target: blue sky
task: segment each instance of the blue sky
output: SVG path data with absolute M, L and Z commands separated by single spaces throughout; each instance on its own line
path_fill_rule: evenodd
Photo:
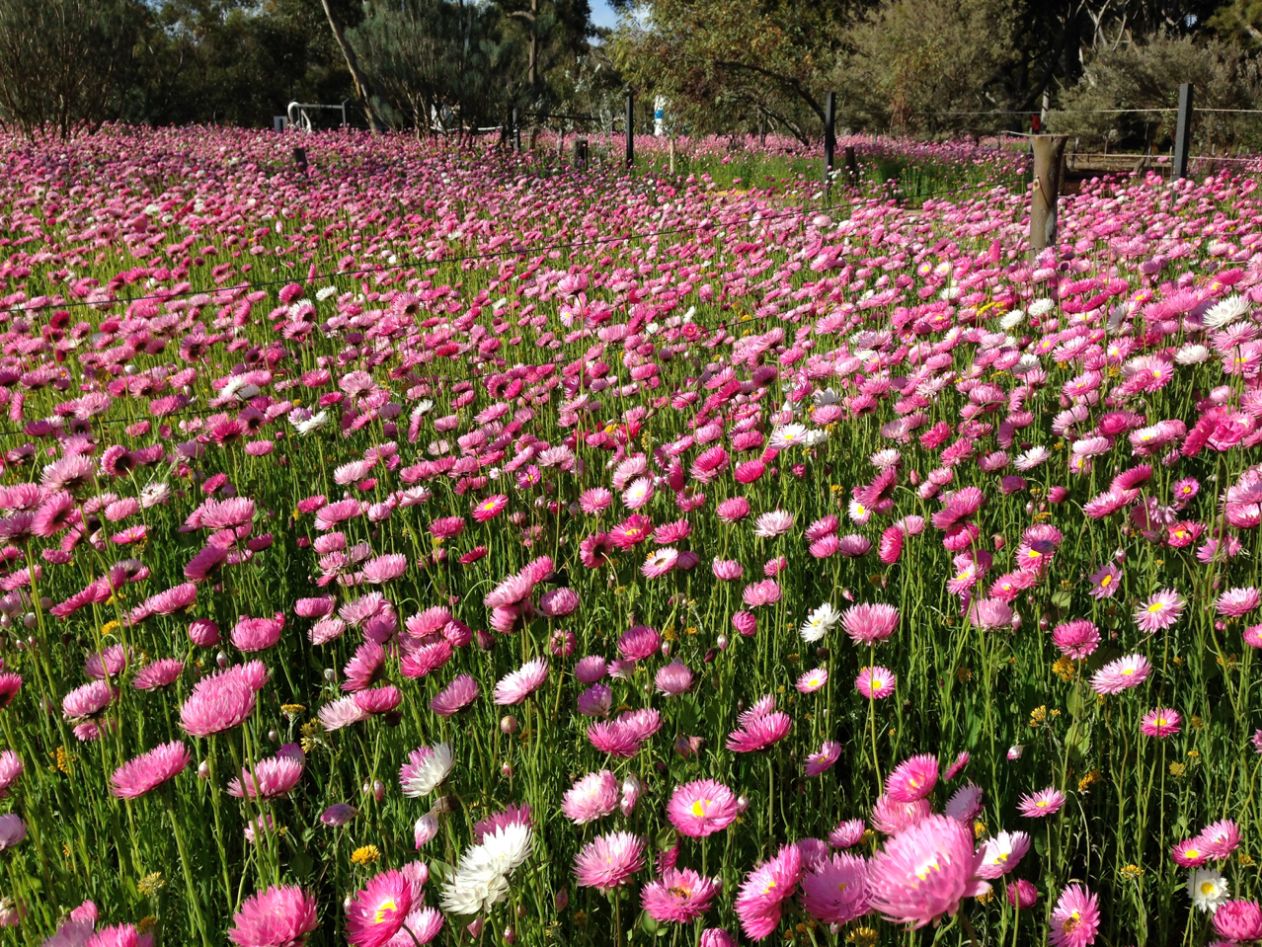
M 591 0 L 592 20 L 595 26 L 608 27 L 613 27 L 616 23 L 617 16 L 612 10 L 607 0 Z

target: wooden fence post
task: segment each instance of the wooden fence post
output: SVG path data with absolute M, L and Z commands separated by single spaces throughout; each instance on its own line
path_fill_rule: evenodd
M 1064 156 L 1068 136 L 1058 135 L 1037 135 L 1032 137 L 1034 160 L 1034 178 L 1032 186 L 1030 214 L 1030 238 L 1031 250 L 1036 253 L 1055 242 L 1057 234 L 1057 203 L 1064 172 Z
M 1193 86 L 1189 83 L 1182 83 L 1179 87 L 1178 111 L 1173 160 L 1173 176 L 1175 180 L 1187 177 L 1193 114 Z
M 856 153 L 854 146 L 849 145 L 844 148 L 844 159 L 847 175 L 849 182 L 852 187 L 857 187 L 859 183 L 859 170 Z
M 626 95 L 626 115 L 625 143 L 626 166 L 628 170 L 633 169 L 635 160 L 634 145 L 634 93 L 628 88 Z
M 512 133 L 513 146 L 515 151 L 520 153 L 522 149 L 521 140 L 521 133 L 518 108 L 514 106 L 511 113 Z
M 836 93 L 829 91 L 826 96 L 824 122 L 824 181 L 826 186 L 831 186 L 835 160 L 836 137 L 835 130 L 836 108 Z

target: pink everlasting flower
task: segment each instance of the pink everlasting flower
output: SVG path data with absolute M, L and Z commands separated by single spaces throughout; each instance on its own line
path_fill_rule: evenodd
M 651 917 L 660 922 L 688 923 L 705 914 L 718 891 L 718 881 L 705 877 L 692 870 L 668 868 L 662 872 L 660 878 L 645 885 L 641 893 L 641 902 L 644 909 Z
M 581 887 L 593 887 L 603 890 L 614 889 L 624 884 L 643 867 L 644 842 L 636 835 L 626 832 L 616 832 L 598 837 L 584 847 L 576 857 L 574 868 L 577 884 Z
M 548 671 L 548 661 L 543 658 L 537 658 L 527 662 L 519 669 L 503 677 L 496 685 L 494 692 L 494 704 L 503 706 L 519 704 L 542 686 L 546 679 Z
M 931 755 L 925 754 L 912 757 L 899 764 L 891 774 L 886 782 L 886 793 L 892 801 L 903 803 L 910 803 L 927 797 L 932 791 L 937 782 L 939 769 L 937 759 Z
M 680 834 L 694 838 L 703 837 L 725 829 L 735 821 L 741 811 L 734 794 L 724 784 L 711 780 L 700 780 L 677 786 L 667 805 L 667 818 Z
M 591 822 L 610 814 L 619 806 L 619 783 L 613 773 L 607 769 L 582 776 L 565 794 L 562 803 L 562 810 L 566 818 L 579 825 Z
M 918 928 L 957 911 L 964 897 L 975 896 L 985 890 L 985 883 L 975 879 L 982 855 L 974 849 L 971 829 L 946 816 L 930 815 L 890 839 L 882 850 L 873 857 L 868 870 L 869 891 L 873 908 L 892 921 L 909 924 Z
M 120 766 L 111 776 L 111 792 L 119 798 L 129 799 L 141 797 L 176 776 L 186 768 L 192 756 L 182 742 L 175 741 L 160 745 Z
M 307 935 L 317 928 L 317 907 L 315 899 L 297 886 L 283 886 L 275 885 L 256 893 L 246 900 L 233 919 L 233 926 L 228 933 L 229 940 L 240 947 L 301 947 L 306 941 Z
M 1070 886 L 1063 891 L 1052 912 L 1048 934 L 1048 943 L 1054 947 L 1086 947 L 1094 942 L 1100 926 L 1100 916 L 1097 897 L 1084 886 L 1076 884 Z

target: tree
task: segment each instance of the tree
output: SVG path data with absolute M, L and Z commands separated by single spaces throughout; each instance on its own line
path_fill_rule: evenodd
M 587 50 L 587 36 L 591 30 L 589 0 L 495 0 L 503 15 L 506 35 L 524 51 L 524 63 L 511 91 L 512 100 L 545 117 L 555 103 L 564 93 L 560 86 L 558 73 L 577 63 Z
M 1018 18 L 1011 0 L 890 0 L 863 20 L 849 35 L 853 51 L 845 60 L 833 84 L 843 89 L 843 115 L 852 123 L 908 131 L 937 132 L 967 124 L 970 117 L 961 113 L 1009 109 L 1013 105 L 1004 87 L 1004 75 L 1017 59 Z
M 814 0 L 808 4 L 791 0 L 652 0 L 642 5 L 647 12 L 647 23 L 626 22 L 615 31 L 612 44 L 614 61 L 633 86 L 643 92 L 668 96 L 679 119 L 697 130 L 728 130 L 772 124 L 804 140 L 817 136 L 824 117 L 824 98 L 854 12 L 862 6 L 855 0 Z
M 1250 46 L 1262 46 L 1262 0 L 1235 0 L 1215 12 L 1209 23 L 1220 35 L 1227 39 L 1241 38 Z
M 381 112 L 391 127 L 430 131 L 434 117 L 446 116 L 463 126 L 476 127 L 481 121 L 495 121 L 506 100 L 509 50 L 503 45 L 500 13 L 492 6 L 473 3 L 451 3 L 444 0 L 394 0 L 387 4 L 373 4 L 363 22 L 346 36 L 376 90 Z
M 1175 123 L 1174 107 L 1179 83 L 1189 82 L 1195 86 L 1197 106 L 1211 108 L 1235 108 L 1240 102 L 1256 100 L 1258 85 L 1251 57 L 1242 55 L 1239 49 L 1218 41 L 1198 42 L 1187 36 L 1176 37 L 1157 35 L 1142 43 L 1131 42 L 1095 53 L 1088 59 L 1083 78 L 1061 95 L 1061 109 L 1052 113 L 1050 124 L 1053 131 L 1070 134 L 1103 147 L 1151 148 L 1163 151 L 1171 147 Z M 1255 146 L 1260 138 L 1256 124 L 1230 115 L 1200 112 L 1192 127 L 1199 147 L 1210 148 L 1252 140 Z
M 334 38 L 343 57 L 368 121 L 370 130 L 375 134 L 383 128 L 373 103 L 373 91 L 364 75 L 359 68 L 353 47 L 347 40 L 341 21 L 334 11 L 330 0 L 322 0 L 322 5 Z
M 48 129 L 65 138 L 78 129 L 92 129 L 121 114 L 126 91 L 136 83 L 132 55 L 140 43 L 148 21 L 148 10 L 139 0 L 0 0 L 0 117 L 31 135 Z

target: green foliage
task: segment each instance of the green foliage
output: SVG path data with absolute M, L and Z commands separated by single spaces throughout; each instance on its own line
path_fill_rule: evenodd
M 1195 86 L 1195 107 L 1234 108 L 1255 100 L 1259 88 L 1256 64 L 1242 56 L 1239 50 L 1219 40 L 1198 43 L 1188 37 L 1162 36 L 1145 43 L 1126 43 L 1089 58 L 1082 80 L 1061 95 L 1062 108 L 1051 115 L 1048 130 L 1075 136 L 1082 146 L 1169 149 L 1173 138 L 1176 116 L 1173 110 L 1116 114 L 1119 109 L 1174 109 L 1179 83 L 1190 82 Z M 1250 140 L 1262 144 L 1262 128 L 1244 118 L 1202 112 L 1197 116 L 1194 135 L 1198 145 L 1207 148 Z
M 890 0 L 865 18 L 849 35 L 854 50 L 837 72 L 835 84 L 845 90 L 846 117 L 860 124 L 891 128 L 897 131 L 941 132 L 960 125 L 958 111 L 1004 108 L 1010 104 L 996 94 L 998 79 L 1018 56 L 1019 25 L 1015 5 L 1008 0 Z
M 127 88 L 136 81 L 132 54 L 144 33 L 149 11 L 139 0 L 0 0 L 0 118 L 30 134 L 49 130 L 65 137 L 77 129 L 93 128 L 121 113 Z
M 667 96 L 672 101 L 672 111 L 687 128 L 699 132 L 764 129 L 783 130 L 803 140 L 819 135 L 827 76 L 837 62 L 851 5 L 833 2 L 802 4 L 786 0 L 767 0 L 753 4 L 738 0 L 654 0 L 648 26 L 630 24 L 617 32 L 612 43 L 614 61 L 633 87 Z

